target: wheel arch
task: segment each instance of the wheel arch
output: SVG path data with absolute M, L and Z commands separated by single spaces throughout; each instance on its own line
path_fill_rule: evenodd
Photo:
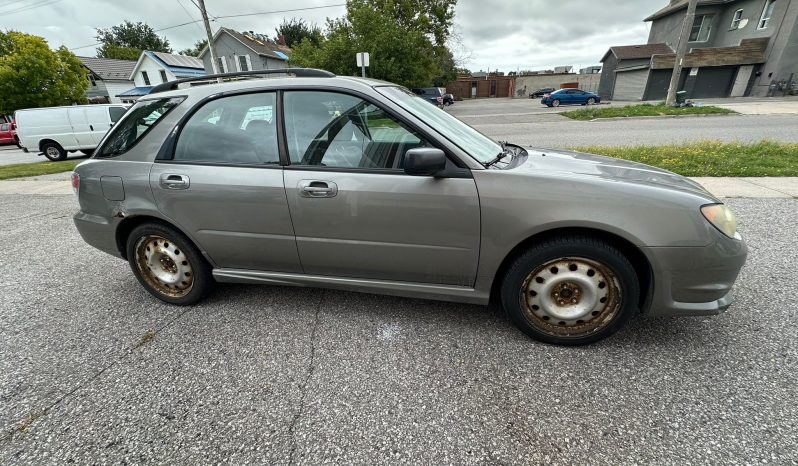
M 43 151 L 43 148 L 44 144 L 49 143 L 53 143 L 59 146 L 63 150 L 65 150 L 61 144 L 57 141 L 54 139 L 49 138 L 46 138 L 39 140 L 37 147 L 38 146 L 39 151 Z
M 127 249 L 126 245 L 128 237 L 133 230 L 140 225 L 147 223 L 157 223 L 173 229 L 179 232 L 186 237 L 208 262 L 213 266 L 213 263 L 204 251 L 195 240 L 182 229 L 171 221 L 158 217 L 150 215 L 135 215 L 126 217 L 120 221 L 116 229 L 115 236 L 116 246 L 119 253 L 123 259 L 127 260 Z
M 524 251 L 533 245 L 551 238 L 573 235 L 587 235 L 605 241 L 618 249 L 631 263 L 639 280 L 640 288 L 639 309 L 644 313 L 650 305 L 653 294 L 654 276 L 650 260 L 638 246 L 620 235 L 596 228 L 584 227 L 560 227 L 539 232 L 523 240 L 510 250 L 500 264 L 494 276 L 491 288 L 491 301 L 497 298 L 502 279 L 513 260 Z

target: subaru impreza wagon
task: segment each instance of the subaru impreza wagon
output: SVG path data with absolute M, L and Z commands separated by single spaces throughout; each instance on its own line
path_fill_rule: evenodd
M 161 84 L 139 100 L 108 133 L 92 157 L 75 168 L 72 181 L 81 205 L 74 222 L 86 243 L 128 261 L 135 277 L 154 297 L 176 305 L 191 305 L 206 296 L 217 282 L 310 286 L 487 305 L 491 299 L 501 304 L 515 325 L 532 337 L 550 343 L 574 345 L 594 342 L 615 333 L 637 312 L 653 315 L 689 316 L 717 314 L 731 305 L 731 289 L 746 258 L 746 248 L 730 209 L 695 182 L 678 175 L 641 164 L 580 153 L 529 148 L 494 141 L 398 85 L 374 80 L 336 76 L 319 70 L 289 69 L 282 75 L 250 80 L 234 72 L 234 81 L 183 88 L 183 81 Z

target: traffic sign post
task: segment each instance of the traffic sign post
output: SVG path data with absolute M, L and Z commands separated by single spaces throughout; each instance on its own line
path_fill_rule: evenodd
M 357 64 L 361 69 L 362 77 L 364 78 L 366 77 L 365 68 L 369 66 L 369 53 L 366 52 L 356 53 Z

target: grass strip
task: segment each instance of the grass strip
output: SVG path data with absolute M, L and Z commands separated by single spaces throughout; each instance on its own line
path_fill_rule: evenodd
M 573 148 L 577 151 L 596 154 L 643 163 L 671 171 L 685 176 L 700 177 L 775 177 L 798 176 L 798 144 L 764 140 L 756 143 L 705 141 L 675 145 L 637 146 L 590 146 Z
M 732 114 L 737 112 L 728 109 L 711 106 L 691 107 L 676 108 L 662 104 L 641 104 L 622 107 L 589 106 L 583 109 L 565 112 L 561 115 L 575 120 L 586 121 L 604 118 L 633 117 L 667 116 L 674 115 L 685 115 Z
M 64 161 L 16 164 L 0 166 L 0 180 L 45 175 L 72 171 L 76 165 L 85 160 L 68 160 Z

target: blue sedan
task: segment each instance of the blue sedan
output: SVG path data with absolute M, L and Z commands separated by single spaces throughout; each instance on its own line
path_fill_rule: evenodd
M 567 105 L 572 105 L 576 104 L 585 105 L 591 105 L 599 103 L 601 100 L 600 96 L 594 93 L 576 89 L 560 89 L 550 94 L 544 95 L 541 102 L 549 107 L 557 107 L 562 104 Z

